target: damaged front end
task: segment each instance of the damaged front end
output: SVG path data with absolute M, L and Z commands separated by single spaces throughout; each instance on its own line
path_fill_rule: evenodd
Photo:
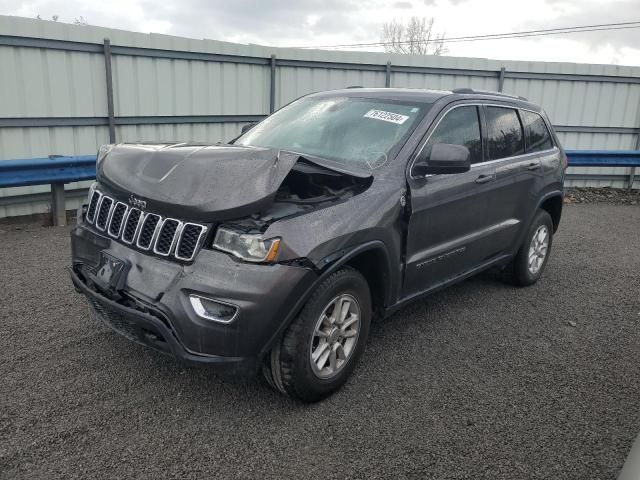
M 371 184 L 371 177 L 364 178 L 339 172 L 311 164 L 302 157 L 292 168 L 278 189 L 270 206 L 263 210 L 243 218 L 234 220 L 226 223 L 247 233 L 263 233 L 271 223 L 283 218 L 290 217 L 345 201 L 362 192 Z
M 213 247 L 231 254 L 245 261 L 271 263 L 279 256 L 281 238 L 264 239 L 263 235 L 269 226 L 278 220 L 297 216 L 345 201 L 365 190 L 371 183 L 371 177 L 363 178 L 346 174 L 313 164 L 301 158 L 292 168 L 276 192 L 274 199 L 269 207 L 245 217 L 231 220 L 218 227 L 213 242 Z
M 98 195 L 91 197 L 86 217 L 88 222 L 125 243 L 149 252 L 187 262 L 193 260 L 199 246 L 210 246 L 246 261 L 271 263 L 279 257 L 280 239 L 264 239 L 262 235 L 273 222 L 343 202 L 364 191 L 371 185 L 372 178 L 368 172 L 348 172 L 326 160 L 274 149 L 227 146 L 180 145 L 118 145 L 103 154 L 98 162 Z
M 331 168 L 320 159 L 308 159 L 294 153 L 244 147 L 176 145 L 118 145 L 101 151 L 99 156 L 97 181 L 91 189 L 88 204 L 82 207 L 71 235 L 72 264 L 71 276 L 77 290 L 86 296 L 95 315 L 113 329 L 135 341 L 173 355 L 190 363 L 216 365 L 238 371 L 254 373 L 276 334 L 295 312 L 318 278 L 318 271 L 285 245 L 288 233 L 269 235 L 268 229 L 279 221 L 340 204 L 366 190 L 373 180 L 369 175 L 345 172 Z

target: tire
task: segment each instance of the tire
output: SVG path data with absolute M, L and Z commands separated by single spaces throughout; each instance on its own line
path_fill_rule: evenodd
M 505 270 L 506 278 L 509 283 L 518 286 L 528 286 L 536 283 L 542 275 L 551 251 L 553 236 L 553 223 L 549 213 L 543 210 L 538 210 L 517 253 Z M 538 242 L 541 240 L 542 236 L 546 235 L 546 248 L 543 249 L 544 242 L 534 244 L 534 235 L 538 236 Z M 536 258 L 532 265 L 530 264 L 532 249 L 536 252 Z M 543 257 L 539 257 L 542 253 Z
M 284 394 L 304 402 L 315 402 L 323 399 L 339 389 L 347 380 L 363 350 L 368 336 L 372 312 L 370 293 L 367 281 L 359 272 L 352 268 L 345 267 L 332 274 L 320 283 L 296 318 L 279 341 L 265 359 L 262 370 L 269 385 Z M 318 367 L 323 361 L 327 361 L 322 368 Z M 338 310 L 346 312 L 342 317 Z

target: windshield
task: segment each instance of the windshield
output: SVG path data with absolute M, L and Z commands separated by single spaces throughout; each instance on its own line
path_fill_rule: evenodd
M 398 102 L 365 98 L 343 97 L 307 97 L 296 101 L 278 111 L 260 123 L 236 140 L 235 145 L 275 148 L 319 157 L 335 161 L 347 168 L 373 169 L 381 166 L 396 153 L 424 115 L 427 108 L 427 104 Z

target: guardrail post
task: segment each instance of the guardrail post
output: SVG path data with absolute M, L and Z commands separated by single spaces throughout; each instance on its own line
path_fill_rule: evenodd
M 504 83 L 506 68 L 504 67 L 502 67 L 499 73 L 499 80 L 498 91 L 501 92 L 503 91 Z
M 275 110 L 275 101 L 276 79 L 276 56 L 274 53 L 270 58 L 270 113 L 273 113 Z
M 111 53 L 111 48 L 110 39 L 106 38 L 105 37 L 103 50 L 104 50 L 106 81 L 107 109 L 108 115 L 109 143 L 116 143 L 115 124 L 113 89 L 112 72 Z
M 66 217 L 65 194 L 64 183 L 61 182 L 51 183 L 51 194 L 52 216 L 54 226 L 66 226 Z
M 390 89 L 391 85 L 391 63 L 389 60 L 386 65 L 385 76 L 385 87 Z
M 633 185 L 635 180 L 636 168 L 637 167 L 633 166 L 630 171 L 628 189 L 629 191 L 633 189 Z M 636 141 L 635 150 L 640 150 L 640 131 L 637 136 Z

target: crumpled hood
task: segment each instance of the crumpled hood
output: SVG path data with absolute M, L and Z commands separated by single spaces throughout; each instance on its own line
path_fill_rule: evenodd
M 269 206 L 283 180 L 300 157 L 296 154 L 272 149 L 226 145 L 194 145 L 184 144 L 164 145 L 142 144 L 120 144 L 112 147 L 97 163 L 97 180 L 125 200 L 132 196 L 147 202 L 146 209 L 152 211 L 183 219 L 208 222 L 242 217 L 261 210 Z

